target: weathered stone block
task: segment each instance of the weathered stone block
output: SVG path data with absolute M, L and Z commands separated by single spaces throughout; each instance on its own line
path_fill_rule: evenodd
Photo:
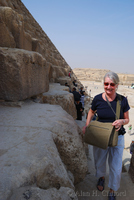
M 65 69 L 59 66 L 51 65 L 50 63 L 49 68 L 49 78 L 50 82 L 57 82 L 57 79 L 60 77 L 65 77 L 66 72 Z
M 22 47 L 24 49 L 30 51 L 32 51 L 32 40 L 31 35 L 26 32 L 24 34 L 24 43 Z
M 74 102 L 74 98 L 73 94 L 68 92 L 67 89 L 69 89 L 68 87 L 62 86 L 61 85 L 57 83 L 53 83 L 52 85 L 52 82 L 49 86 L 49 91 L 45 93 L 43 93 L 43 103 L 47 103 L 55 105 L 59 105 L 69 114 L 75 119 L 77 118 L 77 114 L 76 109 Z
M 49 88 L 49 82 L 47 65 L 45 60 L 42 56 L 41 54 L 34 52 L 16 49 L 0 48 L 0 99 L 8 100 L 10 101 L 23 100 L 32 96 L 34 96 L 44 92 L 47 92 Z
M 32 38 L 32 51 L 35 51 L 42 54 L 42 49 L 40 45 L 40 41 L 38 39 Z
M 0 42 L 0 46 L 5 47 L 14 48 L 18 48 L 22 49 L 35 51 L 41 54 L 45 58 L 47 62 L 51 63 L 51 65 L 56 66 L 58 67 L 56 68 L 61 68 L 61 71 L 57 74 L 62 74 L 63 72 L 63 76 L 64 76 L 69 67 L 65 60 L 45 33 L 40 26 L 25 7 L 21 1 L 19 0 L 10 0 L 6 1 L 2 0 L 0 2 L 0 17 L 1 21 L 0 28 L 0 38 L 1 38 Z M 55 81 L 53 77 L 51 78 Z
M 1 39 L 0 42 L 0 46 L 3 47 L 19 48 L 23 48 L 24 38 L 24 31 L 23 16 L 19 14 L 13 10 L 9 7 L 0 7 L 0 15 L 1 21 L 0 30 L 1 34 L 0 32 Z
M 65 85 L 66 81 L 71 88 L 72 82 L 72 81 L 70 77 L 67 76 L 63 77 L 64 76 L 57 78 L 57 83 L 58 81 L 61 85 Z M 74 86 L 73 85 L 73 87 L 74 87 Z
M 0 46 L 2 47 L 6 47 L 15 48 L 16 46 L 16 44 L 14 38 L 11 33 L 7 27 L 4 23 L 0 21 L 0 39 L 1 37 L 0 42 Z
M 21 188 L 19 187 L 32 186 L 34 183 L 38 187 L 45 189 L 54 188 L 60 189 L 63 187 L 68 187 L 74 189 L 73 180 L 75 183 L 81 181 L 85 177 L 87 170 L 87 160 L 82 140 L 81 131 L 71 116 L 67 113 L 59 106 L 55 105 L 34 103 L 31 101 L 27 101 L 20 107 L 10 107 L 0 106 L 0 136 L 3 140 L 0 140 L 0 187 L 0 200 L 7 200 L 12 195 L 14 190 Z M 68 171 L 72 172 L 71 179 Z M 22 198 L 12 198 L 17 200 Z M 20 191 L 19 194 L 23 194 Z

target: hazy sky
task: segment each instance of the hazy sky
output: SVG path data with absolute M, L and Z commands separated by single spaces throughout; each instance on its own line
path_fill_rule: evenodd
M 134 73 L 134 0 L 37 0 L 21 0 L 27 8 L 35 19 L 40 25 L 61 54 L 72 69 L 77 68 L 91 68 L 108 69 L 116 72 L 129 73 Z

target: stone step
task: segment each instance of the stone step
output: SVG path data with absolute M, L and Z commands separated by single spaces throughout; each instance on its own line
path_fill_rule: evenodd
M 58 83 L 50 83 L 49 86 L 49 91 L 44 93 L 43 92 L 42 99 L 43 103 L 48 103 L 54 105 L 59 105 L 69 114 L 70 114 L 75 120 L 77 115 L 76 112 L 76 108 L 74 102 L 74 97 L 72 93 L 69 93 L 69 88 L 66 86 L 62 86 Z

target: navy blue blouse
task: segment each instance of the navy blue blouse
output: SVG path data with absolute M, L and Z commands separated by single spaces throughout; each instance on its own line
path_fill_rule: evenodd
M 115 120 L 115 116 L 112 110 L 108 104 L 107 101 L 105 101 L 102 97 L 102 93 L 97 95 L 96 95 L 93 100 L 92 103 L 91 109 L 94 111 L 96 111 L 97 109 L 98 121 L 103 122 L 114 122 Z M 121 95 L 121 106 L 120 119 L 123 119 L 124 117 L 123 113 L 128 111 L 130 109 L 127 98 Z M 115 98 L 112 102 L 110 102 L 113 109 L 114 109 L 115 113 L 116 113 L 117 96 L 117 94 Z

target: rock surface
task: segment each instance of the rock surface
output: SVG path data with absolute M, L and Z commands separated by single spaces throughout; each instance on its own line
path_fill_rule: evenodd
M 62 76 L 67 76 L 69 71 L 72 68 L 70 68 L 65 60 L 56 48 L 49 38 L 29 12 L 25 7 L 21 1 L 22 0 L 0 0 L 0 16 L 1 20 L 0 27 L 0 38 L 1 36 L 0 45 L 2 47 L 13 48 L 17 48 L 25 50 L 37 52 L 42 55 L 42 57 L 46 59 L 47 64 L 49 67 L 49 75 L 48 77 L 50 81 L 55 82 L 56 82 L 56 79 Z
M 72 75 L 71 79 L 67 77 L 69 72 L 71 69 L 70 67 L 51 41 L 47 35 L 25 7 L 21 1 L 22 0 L 0 0 L 0 17 L 1 21 L 0 26 L 0 48 L 0 64 L 1 68 L 0 73 L 1 74 L 0 81 L 0 92 L 1 94 L 0 99 L 10 101 L 23 100 L 47 91 L 49 86 L 48 82 L 57 82 L 63 85 L 67 82 L 72 90 L 72 81 L 76 78 L 78 86 L 82 86 L 72 70 L 71 76 Z M 3 77 L 7 76 L 8 77 L 3 80 Z
M 48 67 L 47 66 L 46 61 L 42 56 L 42 55 L 36 52 L 27 51 L 19 49 L 3 48 L 0 47 L 0 60 L 1 64 L 0 69 L 0 99 L 11 101 L 23 100 L 47 91 L 48 91 L 49 87 L 48 71 Z
M 4 6 L 1 1 L 0 3 L 0 19 L 1 17 L 0 30 L 1 28 L 0 35 L 1 36 L 0 45 L 1 47 L 18 48 L 22 48 L 23 50 L 24 35 L 24 31 L 23 16 L 18 13 L 9 6 L 10 7 L 6 7 L 9 5 Z M 3 6 L 1 6 L 2 3 Z
M 56 83 L 53 83 L 49 84 L 49 91 L 45 93 L 43 93 L 43 103 L 47 103 L 55 105 L 59 105 L 69 114 L 75 119 L 77 118 L 76 108 L 74 102 L 74 98 L 73 94 L 68 92 L 69 88 L 65 86 L 61 86 L 60 84 Z
M 78 199 L 75 193 L 71 188 L 63 187 L 62 187 L 58 190 L 55 188 L 51 188 L 47 190 L 43 190 L 39 188 L 35 187 L 23 187 L 13 192 L 14 193 L 9 200 L 23 200 L 27 199 L 36 200 L 51 200 L 49 199 L 54 200 L 78 200 Z
M 82 134 L 81 130 L 74 120 L 76 117 L 76 111 L 74 103 L 73 95 L 69 93 L 68 88 L 59 84 L 64 85 L 66 81 L 72 90 L 73 84 L 71 84 L 75 78 L 78 84 L 77 91 L 81 85 L 81 83 L 72 71 L 70 79 L 67 74 L 71 69 L 70 67 L 51 41 L 20 0 L 0 0 L 0 90 L 0 135 L 2 139 L 0 143 L 0 200 L 40 199 L 56 200 L 60 199 L 65 200 L 77 199 L 74 190 L 75 184 L 83 180 L 87 172 L 87 159 L 85 151 L 86 147 L 82 140 Z
M 87 160 L 84 145 L 82 141 L 82 135 L 81 130 L 70 115 L 63 110 L 60 106 L 45 104 L 34 103 L 30 101 L 26 101 L 21 107 L 10 107 L 0 106 L 0 136 L 2 139 L 0 143 L 0 182 L 0 200 L 5 200 L 11 195 L 13 191 L 21 187 L 30 186 L 34 185 L 43 189 L 56 188 L 58 189 L 64 187 L 74 189 L 74 185 L 82 180 L 85 176 L 87 172 Z

